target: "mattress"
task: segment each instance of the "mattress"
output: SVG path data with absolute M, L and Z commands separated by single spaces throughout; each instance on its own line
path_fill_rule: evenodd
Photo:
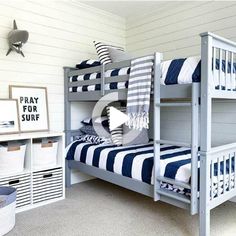
M 95 144 L 79 141 L 75 141 L 67 147 L 67 160 L 76 160 L 88 165 L 92 166 L 140 181 L 153 185 L 153 166 L 154 154 L 153 143 L 149 143 L 145 145 L 122 146 L 118 146 L 111 144 Z M 191 151 L 189 148 L 167 145 L 161 145 L 161 155 L 160 168 L 161 172 L 160 175 L 169 178 L 186 183 L 190 183 L 191 177 Z M 190 190 L 171 185 L 163 182 L 160 187 L 167 189 L 183 194 L 188 195 L 190 194 Z M 217 171 L 218 167 L 215 163 L 214 170 L 214 176 L 213 180 L 214 186 L 213 193 L 215 197 L 217 194 Z M 220 186 L 223 192 L 223 179 L 224 161 L 220 162 L 221 181 Z M 226 163 L 226 189 L 229 185 L 228 176 L 229 170 L 229 160 Z M 230 183 L 232 187 L 234 184 L 234 170 L 232 170 L 232 179 Z M 232 157 L 232 166 L 234 166 L 235 157 Z

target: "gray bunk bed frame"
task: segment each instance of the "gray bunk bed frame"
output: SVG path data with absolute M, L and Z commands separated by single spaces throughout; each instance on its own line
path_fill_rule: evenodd
M 211 131 L 212 115 L 212 99 L 236 99 L 235 75 L 233 69 L 236 52 L 236 43 L 211 33 L 207 32 L 201 34 L 201 83 L 196 83 L 180 85 L 174 85 L 168 86 L 160 84 L 160 78 L 161 74 L 160 65 L 162 58 L 162 54 L 155 52 L 154 75 L 154 94 L 153 98 L 154 110 L 154 186 L 126 177 L 72 160 L 66 162 L 66 184 L 68 188 L 71 184 L 71 169 L 76 169 L 87 174 L 107 181 L 154 198 L 154 201 L 162 201 L 189 210 L 191 215 L 198 214 L 200 223 L 199 234 L 202 236 L 210 236 L 210 211 L 219 205 L 235 196 L 236 196 L 236 166 L 232 161 L 236 154 L 236 143 L 227 144 L 222 146 L 212 147 Z M 105 91 L 105 83 L 124 81 L 128 80 L 128 75 L 105 78 L 105 71 L 116 68 L 120 68 L 130 66 L 130 60 L 81 70 L 69 67 L 64 67 L 65 83 L 65 122 L 66 144 L 68 145 L 77 134 L 77 130 L 71 130 L 71 103 L 81 101 L 97 101 L 106 94 L 113 92 L 118 92 L 120 100 L 126 100 L 127 89 Z M 160 144 L 169 144 L 191 148 L 191 183 L 187 184 L 160 176 Z M 161 140 L 160 133 L 160 108 L 170 106 L 186 106 L 191 107 L 191 143 L 178 142 L 170 140 Z M 219 80 L 220 84 L 219 89 L 215 88 L 213 75 L 215 71 L 215 62 L 217 58 L 219 61 L 219 72 L 222 68 L 222 60 L 225 60 L 225 74 L 229 71 L 228 65 L 231 64 L 230 75 L 230 86 L 227 90 L 220 86 L 225 84 L 222 77 L 222 73 L 219 73 Z M 101 83 L 101 90 L 97 91 L 74 93 L 69 93 L 69 88 L 73 86 L 79 86 L 93 84 Z M 76 75 L 81 75 L 95 72 L 101 72 L 101 79 L 75 82 L 70 82 L 69 77 Z M 159 187 L 161 182 L 169 183 L 173 185 L 191 190 L 191 195 L 190 197 L 171 191 L 166 190 Z M 224 162 L 223 179 L 223 192 L 220 187 L 220 183 L 222 176 L 220 172 L 220 163 Z M 214 166 L 215 162 L 218 166 L 217 176 L 214 178 Z M 198 156 L 200 153 L 200 176 L 198 176 Z M 216 186 L 217 195 L 213 197 L 213 185 Z M 229 173 L 226 172 L 226 162 L 229 162 Z M 198 151 L 199 143 L 200 139 L 200 152 Z M 228 180 L 229 187 L 225 187 Z M 230 180 L 234 178 L 232 185 Z M 161 99 L 168 99 L 168 101 L 164 101 Z M 200 187 L 198 191 L 198 183 Z M 217 183 L 214 182 L 216 178 Z

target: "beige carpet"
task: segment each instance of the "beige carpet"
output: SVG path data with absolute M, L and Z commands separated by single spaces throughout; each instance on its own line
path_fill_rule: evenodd
M 78 184 L 67 190 L 67 196 L 66 200 L 18 214 L 16 221 L 16 227 L 7 235 L 30 236 L 94 236 L 105 236 L 128 235 L 132 236 L 141 235 L 158 235 L 165 236 L 170 235 L 181 236 L 198 235 L 198 216 L 191 217 L 187 211 L 175 207 L 164 203 L 155 203 L 149 198 L 133 192 L 99 180 L 93 180 L 84 183 Z M 211 235 L 227 236 L 236 235 L 236 203 L 228 202 L 212 211 Z

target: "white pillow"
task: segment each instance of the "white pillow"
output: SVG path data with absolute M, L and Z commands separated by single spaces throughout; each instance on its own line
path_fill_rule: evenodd
M 134 58 L 132 55 L 126 52 L 119 50 L 115 49 L 117 48 L 108 47 L 109 54 L 112 62 L 118 62 L 128 60 L 130 60 Z

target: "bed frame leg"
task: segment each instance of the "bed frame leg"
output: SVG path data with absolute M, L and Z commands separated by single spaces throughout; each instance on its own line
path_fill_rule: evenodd
M 210 210 L 202 209 L 203 207 L 200 206 L 199 223 L 200 221 L 199 226 L 200 224 L 199 231 L 199 236 L 210 236 Z
M 202 236 L 210 236 L 210 206 L 209 208 L 210 197 L 210 156 L 206 154 L 208 153 L 206 152 L 201 152 L 200 157 L 200 197 L 199 206 L 200 204 L 199 211 L 199 227 L 200 225 L 199 231 L 199 235 Z
M 65 184 L 67 188 L 71 187 L 71 168 L 69 166 L 69 162 L 67 159 L 66 161 L 65 165 L 66 163 L 65 174 Z

